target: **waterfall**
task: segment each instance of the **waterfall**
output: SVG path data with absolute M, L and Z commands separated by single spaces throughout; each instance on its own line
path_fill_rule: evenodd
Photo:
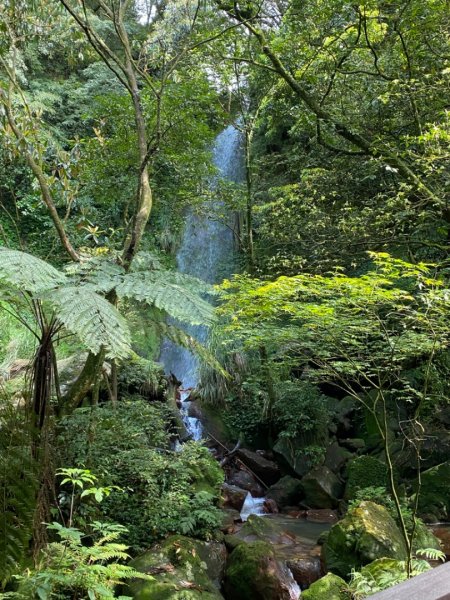
M 231 214 L 226 222 L 211 219 L 206 215 L 199 215 L 190 210 L 187 215 L 182 241 L 176 257 L 178 271 L 192 275 L 210 283 L 217 283 L 227 276 L 231 274 L 234 261 L 234 239 Z M 188 416 L 188 392 L 198 384 L 198 359 L 186 349 L 176 345 L 169 340 L 165 340 L 162 346 L 160 360 L 167 374 L 173 373 L 182 383 L 182 404 L 181 413 L 187 429 L 193 439 L 201 439 L 202 435 L 200 420 Z M 229 126 L 216 137 L 213 152 L 213 161 L 219 172 L 220 178 L 237 183 L 242 180 L 242 162 L 240 134 L 233 126 Z M 207 338 L 207 329 L 200 327 L 190 327 L 189 333 L 204 343 Z M 210 207 L 206 206 L 205 214 L 209 208 L 213 208 L 216 201 L 212 200 Z M 211 183 L 212 188 L 218 184 L 216 180 Z

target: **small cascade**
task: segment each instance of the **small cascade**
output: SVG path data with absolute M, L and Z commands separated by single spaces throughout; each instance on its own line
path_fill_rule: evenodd
M 189 407 L 190 403 L 189 398 L 189 391 L 181 390 L 181 405 L 180 412 L 187 431 L 190 435 L 192 440 L 197 441 L 201 440 L 203 435 L 203 427 L 200 419 L 193 417 L 189 416 Z
M 250 492 L 246 496 L 240 515 L 243 522 L 247 521 L 247 520 L 250 515 L 256 515 L 261 516 L 266 514 L 264 510 L 264 506 L 265 498 L 263 497 L 257 498 L 252 496 Z

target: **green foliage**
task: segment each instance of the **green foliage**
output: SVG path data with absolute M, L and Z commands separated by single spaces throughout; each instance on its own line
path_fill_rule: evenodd
M 327 398 L 319 391 L 317 387 L 307 382 L 285 381 L 277 385 L 277 397 L 273 406 L 273 420 L 280 438 L 295 438 L 302 436 L 317 444 L 326 441 L 329 416 L 327 405 Z
M 169 409 L 161 403 L 148 404 L 141 401 L 119 402 L 116 408 L 106 406 L 90 409 L 79 409 L 61 422 L 62 430 L 59 440 L 62 463 L 87 467 L 99 475 L 99 484 L 107 483 L 122 488 L 123 492 L 113 491 L 94 512 L 92 507 L 81 508 L 76 518 L 82 526 L 92 518 L 112 520 L 126 526 L 129 531 L 125 538 L 135 551 L 142 550 L 153 541 L 162 537 L 167 533 L 189 531 L 193 534 L 207 536 L 217 526 L 218 512 L 214 505 L 218 498 L 220 485 L 223 480 L 223 473 L 207 449 L 195 443 L 184 444 L 180 452 L 171 451 L 170 435 L 166 429 L 171 417 Z
M 120 562 L 128 559 L 127 546 L 116 541 L 127 530 L 119 525 L 93 522 L 91 528 L 90 542 L 87 546 L 83 542 L 86 535 L 77 528 L 65 527 L 55 522 L 47 527 L 56 534 L 60 541 L 51 543 L 43 550 L 35 569 L 27 571 L 25 575 L 17 576 L 19 590 L 10 597 L 17 600 L 32 599 L 46 600 L 51 598 L 78 597 L 82 595 L 90 600 L 116 599 L 115 588 L 128 579 L 149 579 L 149 576 L 138 572 Z
M 27 555 L 29 545 L 33 530 L 34 516 L 38 486 L 38 469 L 30 450 L 31 434 L 29 430 L 21 421 L 21 417 L 14 413 L 11 407 L 6 405 L 5 399 L 0 399 L 0 587 L 7 582 L 9 578 L 22 567 Z
M 348 499 L 353 499 L 357 498 L 376 501 L 375 497 L 373 498 L 365 497 L 363 493 L 370 494 L 377 496 L 382 496 L 381 489 L 386 488 L 388 479 L 387 469 L 385 464 L 374 457 L 364 455 L 356 458 L 349 463 L 347 469 L 348 480 L 345 494 Z

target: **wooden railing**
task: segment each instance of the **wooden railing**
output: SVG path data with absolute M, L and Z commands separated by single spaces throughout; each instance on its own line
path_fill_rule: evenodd
M 370 596 L 370 600 L 450 600 L 450 562 L 449 562 L 424 573 L 384 591 Z

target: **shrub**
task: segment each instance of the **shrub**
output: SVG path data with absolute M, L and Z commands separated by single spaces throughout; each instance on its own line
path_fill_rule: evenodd
M 215 506 L 223 478 L 222 471 L 207 449 L 193 442 L 184 445 L 179 453 L 172 451 L 166 425 L 171 413 L 165 405 L 158 403 L 148 404 L 142 401 L 122 402 L 115 408 L 108 406 L 77 410 L 62 422 L 63 431 L 59 437 L 62 465 L 86 466 L 99 475 L 99 484 L 107 483 L 122 488 L 123 492 L 112 492 L 101 505 L 98 519 L 115 521 L 128 528 L 128 534 L 124 537 L 135 553 L 168 533 L 185 533 L 188 527 L 191 534 L 207 537 L 218 524 L 218 510 Z M 79 521 L 88 517 L 85 513 L 79 512 Z

